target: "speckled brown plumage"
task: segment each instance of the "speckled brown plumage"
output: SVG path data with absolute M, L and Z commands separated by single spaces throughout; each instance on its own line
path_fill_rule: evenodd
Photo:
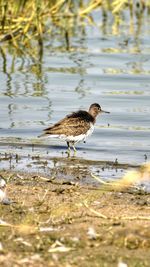
M 95 120 L 88 112 L 80 110 L 81 111 L 75 112 L 67 116 L 63 119 L 57 123 L 52 126 L 45 129 L 44 131 L 45 135 L 60 135 L 73 136 L 77 136 L 83 134 L 85 134 L 90 128 L 90 123 L 95 123 Z

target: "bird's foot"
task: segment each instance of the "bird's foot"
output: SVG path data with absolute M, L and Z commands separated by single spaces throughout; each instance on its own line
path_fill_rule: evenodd
M 66 150 L 67 157 L 70 157 L 70 153 L 71 151 L 69 147 L 67 151 Z

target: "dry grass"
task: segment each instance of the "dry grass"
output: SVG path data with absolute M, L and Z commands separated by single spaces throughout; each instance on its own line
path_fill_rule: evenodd
M 35 41 L 37 42 L 37 46 L 40 47 L 40 52 L 43 44 L 43 41 L 48 35 L 51 39 L 54 29 L 56 34 L 58 34 L 64 38 L 66 45 L 66 49 L 70 50 L 70 37 L 75 34 L 75 27 L 78 25 L 84 27 L 88 23 L 94 23 L 92 12 L 96 10 L 102 9 L 102 13 L 105 17 L 108 11 L 112 13 L 114 17 L 114 33 L 118 32 L 117 31 L 116 27 L 118 27 L 122 19 L 120 15 L 122 10 L 126 8 L 130 8 L 131 18 L 133 13 L 133 5 L 134 1 L 122 0 L 116 0 L 112 1 L 106 0 L 96 0 L 82 1 L 76 1 L 68 0 L 70 1 L 60 0 L 47 0 L 43 1 L 39 0 L 30 0 L 24 1 L 25 0 L 12 1 L 2 0 L 0 3 L 0 33 L 1 37 L 0 40 L 1 46 L 1 50 L 5 43 L 13 45 L 17 49 L 18 53 L 24 54 L 27 51 L 31 51 L 35 45 Z M 140 11 L 144 10 L 145 7 L 150 8 L 150 4 L 149 1 L 139 0 L 141 9 Z M 39 53 L 39 50 L 35 52 L 35 55 Z M 32 50 L 31 54 L 34 52 Z

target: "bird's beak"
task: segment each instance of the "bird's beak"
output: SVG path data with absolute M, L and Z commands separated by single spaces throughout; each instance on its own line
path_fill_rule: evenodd
M 109 115 L 110 112 L 102 110 L 100 111 L 103 113 L 108 113 Z

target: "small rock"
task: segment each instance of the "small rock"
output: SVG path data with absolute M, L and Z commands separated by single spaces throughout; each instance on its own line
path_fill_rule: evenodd
M 98 235 L 97 234 L 94 228 L 93 227 L 89 227 L 88 232 L 87 231 L 88 238 L 93 240 L 97 238 Z
M 3 252 L 3 246 L 1 242 L 0 243 L 0 252 Z
M 127 267 L 129 266 L 125 263 L 121 261 L 119 262 L 117 267 Z
M 0 189 L 0 203 L 1 203 L 5 205 L 10 205 L 12 203 L 11 200 L 8 199 L 6 195 L 6 192 Z
M 5 191 L 4 191 L 0 189 L 0 202 L 4 202 L 2 201 L 6 198 L 6 194 Z
M 0 178 L 0 189 L 7 187 L 6 186 L 6 182 L 2 177 L 1 175 Z

